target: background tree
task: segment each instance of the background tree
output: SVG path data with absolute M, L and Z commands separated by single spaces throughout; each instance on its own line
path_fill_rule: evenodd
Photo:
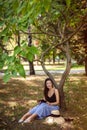
M 29 32 L 28 37 L 28 46 L 31 47 L 32 45 L 32 38 L 31 31 L 31 27 L 29 25 L 28 30 L 28 34 Z M 35 75 L 34 64 L 33 66 L 33 61 L 29 61 L 30 74 L 31 75 Z M 32 55 L 31 54 L 31 56 L 32 56 Z
M 77 62 L 77 64 L 82 65 L 86 66 L 85 67 L 85 73 L 87 76 L 87 17 L 85 17 L 84 21 L 84 25 L 83 26 L 80 30 L 74 37 L 71 41 L 71 44 L 72 56 Z M 81 7 L 83 9 L 87 9 L 87 2 L 85 1 L 83 1 L 83 3 Z

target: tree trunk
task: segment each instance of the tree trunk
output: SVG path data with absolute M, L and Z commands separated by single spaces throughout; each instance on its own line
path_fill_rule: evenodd
M 59 88 L 60 96 L 60 106 L 62 109 L 63 110 L 67 109 L 66 108 L 65 97 L 64 93 L 64 89 L 63 89 L 65 81 L 69 74 L 71 66 L 71 59 L 69 47 L 68 41 L 66 44 L 66 48 L 64 48 L 64 50 L 66 54 L 67 61 L 66 62 L 66 68 L 63 74 L 59 83 L 58 90 Z
M 30 61 L 29 60 L 29 65 L 30 75 L 35 75 L 34 65 L 33 64 L 33 60 L 32 62 Z M 32 45 L 32 35 L 30 35 L 32 34 L 28 34 L 28 46 L 31 47 Z M 31 32 L 31 29 L 29 25 L 28 32 L 29 33 Z
M 20 34 L 18 30 L 18 40 L 17 41 L 19 47 L 20 45 Z
M 55 64 L 55 61 L 56 49 L 53 49 L 53 64 Z
M 46 52 L 43 53 L 41 57 L 41 64 L 44 71 L 52 80 L 54 84 L 55 87 L 59 90 L 60 98 L 60 106 L 62 110 L 65 110 L 66 108 L 65 98 L 63 89 L 64 85 L 66 79 L 69 74 L 71 66 L 71 58 L 69 49 L 69 45 L 70 44 L 66 43 L 66 48 L 62 48 L 64 47 L 61 48 L 65 50 L 63 50 L 66 54 L 66 60 L 67 58 L 66 64 L 66 68 L 63 74 L 59 83 L 60 84 L 57 84 L 52 75 L 50 75 L 52 74 L 48 72 L 45 66 L 44 61 L 44 59 L 43 61 L 45 54 L 46 56 Z
M 16 36 L 15 34 L 15 38 L 16 40 L 15 43 L 16 41 L 15 45 L 16 43 L 19 47 L 20 45 L 20 32 L 18 31 Z
M 87 55 L 85 58 L 85 73 L 87 77 Z
M 87 24 L 86 22 L 85 29 L 83 32 L 84 38 L 85 50 L 85 61 L 84 59 L 85 63 L 85 73 L 87 77 Z
M 35 72 L 33 62 L 31 62 L 29 61 L 30 74 L 31 75 L 35 75 Z

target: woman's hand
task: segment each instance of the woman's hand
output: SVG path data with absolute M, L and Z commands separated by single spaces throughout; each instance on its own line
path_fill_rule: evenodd
M 46 103 L 49 105 L 51 105 L 53 104 L 47 101 Z
M 46 103 L 46 100 L 42 99 L 41 100 L 37 100 L 38 103 Z

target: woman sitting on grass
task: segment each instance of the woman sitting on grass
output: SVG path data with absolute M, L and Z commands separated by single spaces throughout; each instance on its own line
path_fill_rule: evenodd
M 43 119 L 43 118 L 48 116 L 51 115 L 51 111 L 54 110 L 59 110 L 59 105 L 58 107 L 59 101 L 59 93 L 57 89 L 55 88 L 54 88 L 52 80 L 49 78 L 48 77 L 45 81 L 44 88 L 44 100 L 40 100 L 38 105 L 33 108 L 24 115 L 19 121 L 19 123 L 29 123 L 36 118 L 39 119 Z

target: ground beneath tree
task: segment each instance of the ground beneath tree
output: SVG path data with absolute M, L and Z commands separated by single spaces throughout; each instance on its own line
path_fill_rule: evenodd
M 44 123 L 44 120 L 36 120 L 29 124 L 24 125 L 18 124 L 18 120 L 19 120 L 21 116 L 34 106 L 37 104 L 37 100 L 43 98 L 43 85 L 44 79 L 47 77 L 44 75 L 36 76 L 30 76 L 25 79 L 19 77 L 15 78 L 12 78 L 6 85 L 3 81 L 1 77 L 0 80 L 0 130 L 58 130 L 63 129 L 58 126 L 57 124 L 49 125 Z M 73 124 L 71 125 L 73 126 L 67 129 L 67 130 L 71 129 L 76 130 L 87 130 L 87 77 L 83 75 L 70 75 L 70 76 L 65 84 L 64 88 L 66 99 L 67 109 L 65 112 L 61 112 L 61 115 L 66 118 L 70 118 L 73 119 L 73 122 L 68 122 L 69 125 Z M 60 76 L 54 75 L 56 81 L 58 82 L 60 78 Z

